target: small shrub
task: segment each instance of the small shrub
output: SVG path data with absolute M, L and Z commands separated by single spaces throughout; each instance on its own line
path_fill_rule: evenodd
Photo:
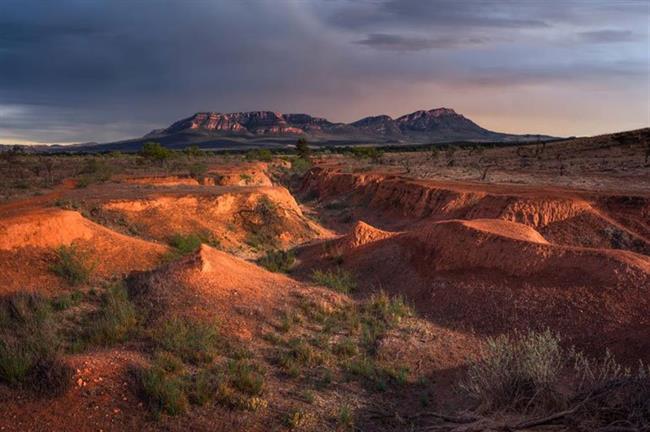
M 337 426 L 337 430 L 354 430 L 354 418 L 352 410 L 349 405 L 345 404 L 339 407 L 338 413 L 336 421 Z
M 174 234 L 168 241 L 169 245 L 174 248 L 176 252 L 180 255 L 186 255 L 191 253 L 195 251 L 199 248 L 202 243 L 201 238 L 196 234 L 190 234 L 186 235 L 178 234 Z
M 136 375 L 140 390 L 141 397 L 143 398 L 151 412 L 156 416 L 165 413 L 171 415 L 175 415 L 183 413 L 187 410 L 188 400 L 183 388 L 182 380 L 176 376 L 167 374 L 162 370 L 156 367 L 140 369 Z
M 164 147 L 160 143 L 154 142 L 148 142 L 144 144 L 142 149 L 140 155 L 149 160 L 158 162 L 162 164 L 167 160 L 171 158 L 173 154 L 172 151 Z
M 241 392 L 250 396 L 259 396 L 264 392 L 265 380 L 264 375 L 260 367 L 248 361 L 240 360 L 230 360 L 227 366 L 229 380 L 232 386 Z
M 197 162 L 192 164 L 188 167 L 188 170 L 190 177 L 198 180 L 204 177 L 207 172 L 208 168 L 208 167 L 205 163 L 201 163 Z
M 340 356 L 349 357 L 356 355 L 358 352 L 358 348 L 355 342 L 350 338 L 344 338 L 344 339 L 335 344 L 332 349 L 333 353 Z
M 319 270 L 314 270 L 312 274 L 312 280 L 316 283 L 327 287 L 342 293 L 350 293 L 356 289 L 356 282 L 353 275 L 350 272 L 338 267 L 334 270 L 323 271 Z
M 74 244 L 70 246 L 60 246 L 55 252 L 56 256 L 55 263 L 51 265 L 50 269 L 56 274 L 64 279 L 71 285 L 77 285 L 87 283 L 92 273 L 93 267 L 89 262 L 87 256 L 78 249 Z
M 270 200 L 267 196 L 263 196 L 257 202 L 253 209 L 242 214 L 242 225 L 248 233 L 245 242 L 255 249 L 259 249 L 276 248 L 278 243 L 278 236 L 282 230 L 282 221 L 277 204 Z
M 154 333 L 154 339 L 156 343 L 160 348 L 176 354 L 184 361 L 194 364 L 208 363 L 212 360 L 217 350 L 219 339 L 218 331 L 215 325 L 207 323 L 190 321 L 185 319 L 174 318 L 164 322 L 160 328 Z
M 49 396 L 57 396 L 66 392 L 71 386 L 74 373 L 73 369 L 60 358 L 59 354 L 55 354 L 40 358 L 33 364 L 29 371 L 28 377 L 29 381 L 29 387 L 38 394 Z
M 250 161 L 260 161 L 269 162 L 272 160 L 273 156 L 271 151 L 267 149 L 254 149 L 247 152 L 245 158 Z
M 291 161 L 291 173 L 295 175 L 300 176 L 304 175 L 312 166 L 311 162 L 309 160 L 302 158 L 296 158 Z
M 404 318 L 415 314 L 407 304 L 402 296 L 390 297 L 384 290 L 374 294 L 364 303 L 363 309 L 366 314 L 389 325 L 396 325 Z
M 204 405 L 214 398 L 216 394 L 218 386 L 213 374 L 208 371 L 202 370 L 192 376 L 189 384 L 188 397 L 190 402 L 195 405 Z
M 293 265 L 295 261 L 295 255 L 290 251 L 285 251 L 279 250 L 275 251 L 271 250 L 272 251 L 268 251 L 266 255 L 258 260 L 258 264 L 264 267 L 268 270 L 274 272 L 281 272 L 286 273 L 290 270 Z
M 14 386 L 20 386 L 28 388 L 40 394 L 51 395 L 61 394 L 71 385 L 72 369 L 61 360 L 59 347 L 60 343 L 52 313 L 50 303 L 41 297 L 29 294 L 17 294 L 0 300 L 0 380 Z
M 122 284 L 117 284 L 109 287 L 102 297 L 100 309 L 92 318 L 88 332 L 88 341 L 93 344 L 97 344 L 106 346 L 125 341 L 133 332 L 137 326 L 137 316 L 135 308 L 129 299 L 126 288 Z
M 61 295 L 53 299 L 51 303 L 53 308 L 58 311 L 62 311 L 70 308 L 77 305 L 82 301 L 83 297 L 83 293 L 79 291 L 74 291 L 73 293 Z
M 184 369 L 184 364 L 178 357 L 171 353 L 163 351 L 164 352 L 156 352 L 154 356 L 153 361 L 154 365 L 159 368 L 168 373 L 172 373 L 176 374 L 182 372 Z
M 286 414 L 285 421 L 285 425 L 291 430 L 297 430 L 307 428 L 316 420 L 313 414 L 299 409 L 295 409 Z
M 201 244 L 205 244 L 215 248 L 221 248 L 221 241 L 213 235 L 211 231 L 206 230 L 197 233 L 193 233 L 185 235 L 181 234 L 175 234 L 168 239 L 168 244 L 174 249 L 164 257 L 164 261 L 169 261 L 192 253 L 196 251 L 200 248 Z
M 79 174 L 81 174 L 77 181 L 76 186 L 78 188 L 84 188 L 94 183 L 102 183 L 110 180 L 113 173 L 113 170 L 111 166 L 105 162 L 95 158 L 87 159 Z
M 567 355 L 560 346 L 560 338 L 549 330 L 542 332 L 530 332 L 526 334 L 516 334 L 511 337 L 505 335 L 488 339 L 482 357 L 470 365 L 466 379 L 461 383 L 461 388 L 481 402 L 484 409 L 489 410 L 531 407 L 539 403 L 546 403 L 557 397 L 553 385 L 557 380 L 562 368 L 566 365 Z

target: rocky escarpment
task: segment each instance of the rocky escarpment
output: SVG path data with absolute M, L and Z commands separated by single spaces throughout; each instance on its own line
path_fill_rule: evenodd
M 161 135 L 188 132 L 202 132 L 228 136 L 300 136 L 360 139 L 383 141 L 428 142 L 450 140 L 474 140 L 497 141 L 521 138 L 518 136 L 489 131 L 481 127 L 469 119 L 449 108 L 437 108 L 428 111 L 420 110 L 394 119 L 386 115 L 367 117 L 349 124 L 331 122 L 326 119 L 305 114 L 283 114 L 278 112 L 268 111 L 237 112 L 233 113 L 201 112 L 175 123 L 161 131 L 155 131 L 154 135 Z M 523 140 L 531 138 L 526 136 Z
M 370 173 L 346 173 L 327 168 L 318 167 L 311 170 L 304 178 L 302 191 L 325 202 L 332 200 L 344 201 L 355 209 L 355 217 L 371 217 L 373 222 L 377 223 L 377 211 L 392 221 L 390 226 L 400 228 L 399 220 L 409 224 L 417 221 L 459 219 L 500 219 L 525 224 L 537 230 L 549 241 L 562 245 L 614 249 L 625 249 L 650 256 L 650 243 L 647 236 L 647 215 L 650 208 L 650 201 L 643 197 L 622 197 L 562 195 L 511 190 L 473 188 Z

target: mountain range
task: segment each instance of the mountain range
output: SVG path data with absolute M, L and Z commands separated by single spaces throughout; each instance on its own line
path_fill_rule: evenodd
M 450 108 L 436 108 L 427 111 L 420 110 L 394 119 L 387 115 L 366 117 L 351 123 L 339 123 L 306 114 L 284 114 L 272 111 L 257 111 L 228 113 L 200 112 L 171 124 L 168 128 L 154 130 L 140 138 L 108 143 L 87 143 L 68 146 L 50 146 L 45 150 L 54 151 L 138 151 L 146 141 L 157 141 L 169 148 L 181 149 L 193 144 L 205 149 L 224 150 L 260 147 L 281 148 L 293 145 L 299 137 L 305 137 L 312 145 L 323 146 L 365 145 L 369 144 L 386 145 L 405 145 L 452 142 L 525 142 L 555 139 L 546 135 L 516 135 L 491 131 L 484 128 Z

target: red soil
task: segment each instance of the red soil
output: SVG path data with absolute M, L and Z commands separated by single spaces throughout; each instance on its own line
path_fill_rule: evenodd
M 243 338 L 250 338 L 255 331 L 265 324 L 266 318 L 274 316 L 273 310 L 287 302 L 292 293 L 304 291 L 319 295 L 328 301 L 338 303 L 337 296 L 330 291 L 319 289 L 306 290 L 304 285 L 284 275 L 270 272 L 260 267 L 221 251 L 202 245 L 199 251 L 179 261 L 154 271 L 132 275 L 128 282 L 129 290 L 138 302 L 148 309 L 158 312 L 154 315 L 164 320 L 171 316 L 183 316 L 218 322 L 227 334 L 233 334 Z
M 530 226 L 497 219 L 467 221 L 454 220 L 420 224 L 416 230 L 388 235 L 350 250 L 343 249 L 342 264 L 356 275 L 364 292 L 385 289 L 393 293 L 406 295 L 423 314 L 433 321 L 458 329 L 472 329 L 480 333 L 494 334 L 520 329 L 549 327 L 588 350 L 601 354 L 606 345 L 625 358 L 631 359 L 650 356 L 650 321 L 646 312 L 650 306 L 650 257 L 626 251 L 604 250 L 552 245 Z M 305 267 L 313 266 L 326 248 L 314 247 L 300 254 Z M 356 237 L 354 233 L 333 242 L 348 242 Z
M 142 229 L 147 236 L 163 241 L 176 233 L 188 234 L 200 231 L 209 231 L 222 241 L 222 246 L 231 248 L 242 246 L 248 233 L 243 225 L 246 216 L 253 214 L 256 207 L 262 199 L 266 199 L 275 205 L 279 216 L 278 237 L 281 247 L 287 247 L 328 233 L 305 217 L 292 195 L 284 187 L 252 187 L 235 189 L 218 194 L 203 195 L 184 194 L 162 195 L 136 199 L 110 200 L 102 205 L 104 209 L 122 214 L 128 221 Z
M 123 274 L 133 270 L 151 268 L 159 263 L 161 255 L 167 251 L 166 247 L 117 233 L 86 219 L 78 212 L 52 208 L 47 209 L 30 210 L 18 216 L 0 219 L 0 254 L 3 264 L 0 268 L 0 293 L 4 294 L 20 290 L 25 290 L 49 293 L 61 288 L 65 284 L 48 269 L 54 259 L 54 249 L 62 245 L 76 244 L 87 255 L 88 263 L 93 266 L 94 276 L 104 278 Z
M 0 431 L 114 431 L 141 430 L 145 414 L 143 405 L 132 391 L 133 387 L 128 379 L 127 369 L 130 365 L 145 364 L 142 354 L 133 351 L 111 350 L 71 356 L 66 361 L 76 370 L 73 388 L 60 397 L 54 398 L 39 398 L 24 392 L 9 392 L 7 388 L 0 386 L 0 402 L 2 406 L 2 416 L 0 416 Z

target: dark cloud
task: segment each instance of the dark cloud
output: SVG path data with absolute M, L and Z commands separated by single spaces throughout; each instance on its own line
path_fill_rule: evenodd
M 637 89 L 637 98 L 642 98 L 648 86 L 648 2 L 627 0 L 619 2 L 572 0 L 525 1 L 503 0 L 353 0 L 245 0 L 235 1 L 139 0 L 134 2 L 89 0 L 0 0 L 0 141 L 15 139 L 52 142 L 67 141 L 104 141 L 140 135 L 201 110 L 233 111 L 259 109 L 309 112 L 345 122 L 366 114 L 435 107 L 440 104 L 455 106 L 455 95 L 479 85 L 503 89 L 504 113 L 512 87 L 552 85 L 560 98 L 563 90 L 575 90 L 576 83 L 592 83 L 605 91 L 619 92 Z M 641 100 L 621 103 L 620 109 L 638 117 Z M 420 89 L 435 87 L 449 92 L 430 95 Z M 474 107 L 489 103 L 476 96 Z M 606 42 L 627 42 L 621 46 Z M 584 50 L 586 42 L 595 45 Z
M 419 51 L 435 49 L 445 49 L 457 47 L 463 45 L 472 45 L 484 43 L 486 39 L 476 38 L 461 39 L 454 37 L 440 37 L 434 38 L 408 37 L 399 35 L 379 33 L 368 34 L 366 38 L 355 42 L 355 43 L 381 50 L 396 51 Z
M 628 30 L 598 30 L 594 31 L 579 32 L 578 35 L 581 40 L 592 43 L 610 43 L 631 42 L 641 40 L 642 36 Z

